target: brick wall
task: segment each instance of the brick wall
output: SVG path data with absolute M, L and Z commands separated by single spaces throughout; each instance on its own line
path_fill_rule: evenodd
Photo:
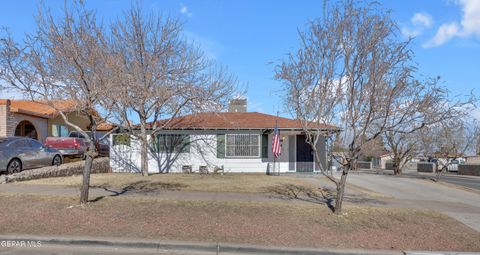
M 8 99 L 6 105 L 0 105 L 0 136 L 13 136 L 15 132 L 16 123 L 15 122 L 14 114 L 10 112 L 10 102 Z
M 8 115 L 7 105 L 0 105 L 0 137 L 7 136 L 7 113 Z

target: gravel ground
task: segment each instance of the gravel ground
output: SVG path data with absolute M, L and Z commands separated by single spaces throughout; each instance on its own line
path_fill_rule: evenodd
M 83 207 L 73 206 L 77 201 L 77 197 L 59 196 L 13 195 L 1 194 L 0 199 L 0 234 L 63 235 L 117 237 L 127 237 L 195 241 L 220 242 L 281 246 L 292 246 L 330 248 L 353 248 L 407 250 L 431 250 L 480 251 L 479 233 L 448 217 L 434 212 L 404 209 L 361 207 L 345 207 L 345 215 L 334 215 L 324 206 L 312 204 L 290 204 L 278 202 L 229 202 L 174 200 L 164 200 L 147 197 L 108 197 Z

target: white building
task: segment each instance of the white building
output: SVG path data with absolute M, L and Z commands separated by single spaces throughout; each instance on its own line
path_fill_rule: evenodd
M 255 112 L 212 112 L 210 113 L 200 113 L 177 118 L 170 122 L 165 129 L 153 135 L 149 134 L 149 157 L 148 164 L 150 173 L 180 172 L 184 169 L 191 167 L 194 171 L 198 171 L 201 166 L 206 166 L 210 172 L 216 167 L 223 167 L 225 172 L 273 172 L 273 165 L 274 159 L 271 147 L 274 127 L 278 126 L 282 144 L 281 154 L 275 165 L 275 172 L 312 172 L 321 169 L 315 162 L 315 156 L 311 147 L 307 144 L 299 121 Z M 110 161 L 113 172 L 140 172 L 141 159 L 140 154 L 140 142 L 121 134 L 112 134 L 111 143 Z M 317 145 L 321 164 L 326 168 L 327 160 L 325 137 L 320 136 Z M 326 124 L 313 126 L 324 134 L 338 132 L 339 128 Z

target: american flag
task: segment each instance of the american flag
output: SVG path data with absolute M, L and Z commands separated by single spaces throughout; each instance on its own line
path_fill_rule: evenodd
M 272 151 L 275 158 L 277 158 L 279 157 L 281 153 L 280 136 L 277 123 L 276 124 L 273 135 L 272 140 Z

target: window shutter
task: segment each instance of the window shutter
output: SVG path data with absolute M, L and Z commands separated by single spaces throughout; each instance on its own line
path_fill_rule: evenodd
M 190 153 L 190 136 L 189 134 L 185 134 L 183 135 L 182 136 L 182 152 L 185 153 Z
M 262 150 L 261 153 L 261 157 L 264 158 L 268 158 L 268 134 L 264 134 L 262 135 L 261 146 Z
M 164 149 L 165 145 L 165 136 L 160 134 L 158 134 L 154 136 L 151 136 L 151 147 L 153 152 L 158 153 Z
M 217 158 L 225 158 L 225 135 L 223 134 L 217 134 Z

